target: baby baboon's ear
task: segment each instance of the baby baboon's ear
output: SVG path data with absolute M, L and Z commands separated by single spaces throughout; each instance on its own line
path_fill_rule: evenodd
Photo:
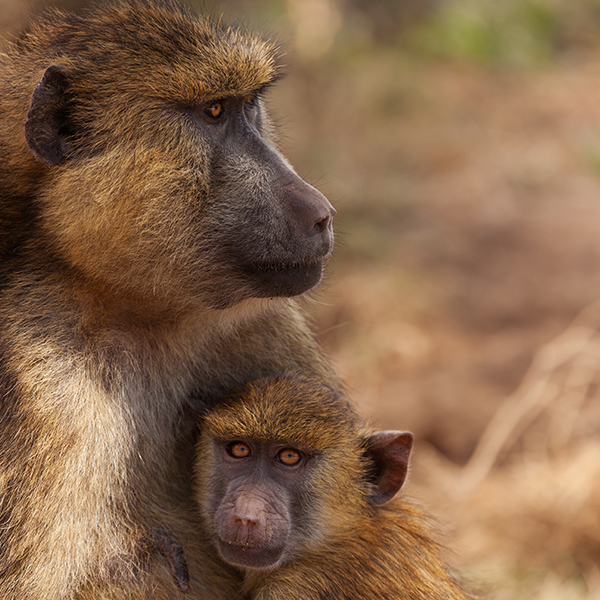
M 54 65 L 47 68 L 42 79 L 33 92 L 25 126 L 25 136 L 29 147 L 37 159 L 51 166 L 57 165 L 63 161 L 68 149 L 68 138 L 71 127 L 68 118 L 67 88 L 69 84 L 66 71 L 64 67 Z
M 408 469 L 409 459 L 413 444 L 413 434 L 409 432 L 391 431 L 382 431 L 374 434 L 367 438 L 365 444 L 365 453 L 372 461 L 373 467 L 368 480 L 372 483 L 371 501 L 377 505 L 384 504 L 392 499 L 401 488 L 405 481 Z

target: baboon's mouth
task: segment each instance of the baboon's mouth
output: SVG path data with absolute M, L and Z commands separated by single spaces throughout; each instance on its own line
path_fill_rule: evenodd
M 290 262 L 276 262 L 254 263 L 243 267 L 244 274 L 251 280 L 256 297 L 291 297 L 304 293 L 319 283 L 323 270 L 324 262 L 322 258 L 317 260 Z
M 249 266 L 250 268 L 258 272 L 274 272 L 297 271 L 308 269 L 316 267 L 320 267 L 322 263 L 322 259 L 311 261 L 300 261 L 288 263 L 255 263 Z
M 261 546 L 253 546 L 248 544 L 225 541 L 218 538 L 217 545 L 222 558 L 227 562 L 234 565 L 252 568 L 264 568 L 271 567 L 279 561 L 283 553 L 283 547 L 279 548 L 273 548 Z
M 223 540 L 218 540 L 222 543 L 227 545 L 228 546 L 232 546 L 239 547 L 247 549 L 249 548 L 253 548 L 249 543 L 245 542 L 246 543 L 240 542 L 229 541 Z

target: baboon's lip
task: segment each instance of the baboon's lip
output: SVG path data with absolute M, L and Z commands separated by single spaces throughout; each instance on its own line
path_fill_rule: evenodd
M 230 541 L 220 539 L 219 541 L 224 544 L 228 546 L 233 546 L 248 550 L 250 550 L 254 549 L 256 550 L 260 548 L 257 546 L 253 546 L 246 542 L 242 542 Z
M 304 293 L 318 284 L 322 276 L 325 256 L 318 259 L 306 260 L 291 262 L 270 262 L 249 264 L 241 268 L 244 274 L 252 283 L 256 297 L 291 297 Z
M 279 272 L 300 270 L 310 268 L 321 265 L 323 258 L 315 260 L 299 261 L 287 263 L 282 262 L 278 263 L 254 263 L 249 266 L 251 268 L 259 272 Z
M 270 567 L 276 564 L 283 554 L 284 548 L 273 548 L 234 541 L 229 541 L 218 538 L 218 548 L 223 559 L 227 562 L 234 565 L 255 568 L 265 568 Z

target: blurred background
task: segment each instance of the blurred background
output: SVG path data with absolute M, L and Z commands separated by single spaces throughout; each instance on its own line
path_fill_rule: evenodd
M 301 175 L 327 195 L 337 209 L 337 249 L 324 285 L 306 301 L 320 338 L 362 414 L 380 428 L 412 429 L 418 439 L 407 493 L 420 499 L 437 517 L 458 562 L 481 590 L 495 600 L 575 600 L 600 598 L 600 211 L 600 0 L 240 0 L 194 5 L 280 39 L 287 49 L 288 76 L 268 98 L 282 132 L 281 145 Z M 10 38 L 44 3 L 25 0 L 0 0 L 0 30 Z M 73 9 L 84 3 L 65 0 L 50 4 Z

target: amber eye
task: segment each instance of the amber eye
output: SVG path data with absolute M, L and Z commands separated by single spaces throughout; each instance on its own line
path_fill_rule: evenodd
M 300 454 L 296 450 L 289 448 L 280 451 L 278 455 L 279 461 L 288 466 L 293 466 L 299 463 L 301 458 Z
M 223 112 L 223 107 L 221 101 L 215 101 L 209 106 L 205 109 L 205 113 L 210 117 L 214 119 L 217 119 L 222 116 Z
M 250 456 L 250 449 L 248 445 L 243 442 L 234 442 L 228 446 L 227 450 L 230 455 L 235 458 L 244 458 Z

